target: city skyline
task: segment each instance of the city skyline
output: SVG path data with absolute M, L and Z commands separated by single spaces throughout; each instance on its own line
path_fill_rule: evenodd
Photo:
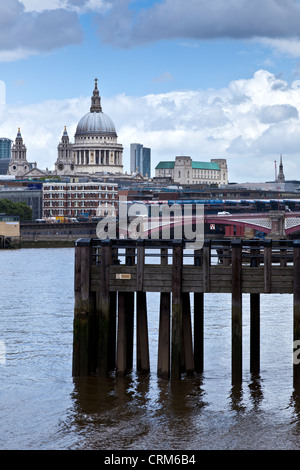
M 216 0 L 108 1 L 100 0 L 9 0 L 0 7 L 0 17 L 4 19 L 0 40 L 0 136 L 14 140 L 19 126 L 28 152 L 28 161 L 37 161 L 39 168 L 53 168 L 57 157 L 57 148 L 65 126 L 72 141 L 79 118 L 88 112 L 94 79 L 98 78 L 103 110 L 114 122 L 120 143 L 124 146 L 124 171 L 130 172 L 130 143 L 137 142 L 151 149 L 152 177 L 156 165 L 162 160 L 174 160 L 176 155 L 189 155 L 195 160 L 209 161 L 213 158 L 227 158 L 230 182 L 274 180 L 274 162 L 282 154 L 286 179 L 300 179 L 300 59 L 299 23 L 300 5 L 296 0 L 237 2 Z

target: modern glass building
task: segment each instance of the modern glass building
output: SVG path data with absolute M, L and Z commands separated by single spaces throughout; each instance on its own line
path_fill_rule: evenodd
M 150 178 L 151 174 L 151 149 L 144 147 L 142 144 L 134 143 L 130 145 L 130 172 L 133 173 L 137 171 L 146 177 Z
M 0 175 L 6 175 L 8 170 L 9 165 L 11 158 L 11 148 L 12 140 L 7 138 L 0 138 Z

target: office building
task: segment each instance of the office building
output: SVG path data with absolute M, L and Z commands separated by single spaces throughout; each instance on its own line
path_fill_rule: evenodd
M 151 149 L 145 147 L 141 144 L 135 143 L 130 144 L 130 172 L 133 173 L 137 171 L 143 176 L 150 178 L 151 174 Z
M 0 138 L 0 175 L 6 175 L 8 171 L 10 161 L 11 157 L 11 148 L 12 140 L 7 138 Z

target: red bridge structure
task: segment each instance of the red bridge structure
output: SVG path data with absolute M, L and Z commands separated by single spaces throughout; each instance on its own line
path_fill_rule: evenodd
M 140 224 L 136 237 L 129 235 L 131 227 L 125 224 L 125 232 L 120 228 L 120 238 L 127 238 L 128 234 L 130 238 L 182 238 L 180 236 L 165 235 L 169 231 L 174 231 L 179 228 L 202 223 L 210 225 L 212 230 L 221 225 L 225 226 L 225 237 L 233 238 L 235 237 L 244 238 L 246 228 L 254 230 L 264 234 L 266 238 L 279 239 L 288 239 L 293 234 L 300 231 L 300 212 L 291 212 L 274 210 L 260 213 L 240 213 L 204 214 L 201 216 L 194 216 L 176 215 L 168 217 L 146 217 L 148 216 L 137 217 L 135 221 L 134 230 Z
M 221 224 L 226 226 L 225 236 L 234 236 L 234 227 L 237 227 L 236 234 L 238 236 L 242 236 L 245 227 L 265 233 L 270 238 L 277 238 L 284 239 L 296 232 L 300 232 L 300 212 L 272 211 L 262 213 L 222 214 L 210 214 L 205 216 L 205 222 L 209 224 Z

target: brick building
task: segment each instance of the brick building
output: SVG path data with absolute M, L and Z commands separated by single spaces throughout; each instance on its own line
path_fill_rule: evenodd
M 89 216 L 91 217 L 109 215 L 115 215 L 117 210 L 117 203 L 118 185 L 114 183 L 102 182 L 79 182 L 70 183 L 62 182 L 43 183 L 43 217 L 76 217 Z

